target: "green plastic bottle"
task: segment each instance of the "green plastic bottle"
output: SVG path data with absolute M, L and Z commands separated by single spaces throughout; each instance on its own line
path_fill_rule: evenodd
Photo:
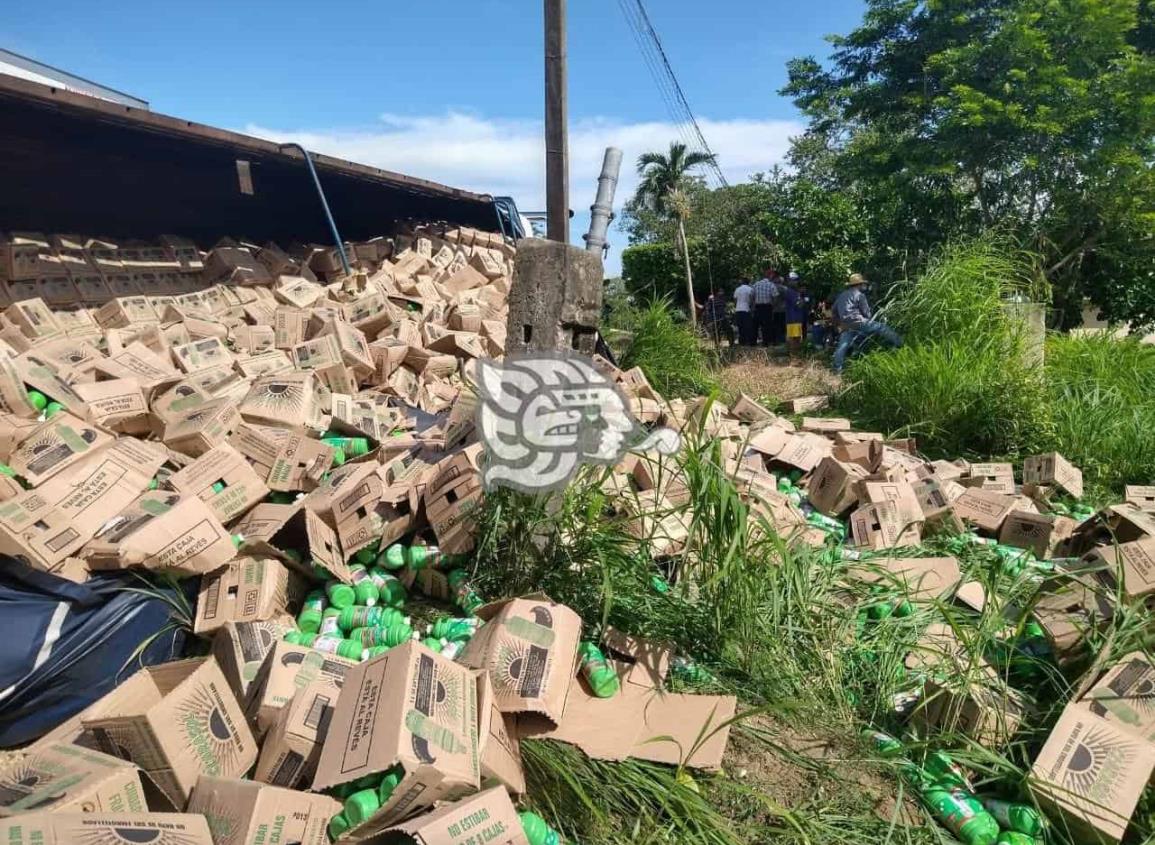
M 350 571 L 356 596 L 356 604 L 371 607 L 375 606 L 378 602 L 380 595 L 376 585 L 365 567 L 359 564 L 350 567 Z
M 991 814 L 1002 828 L 1032 837 L 1040 836 L 1044 830 L 1044 824 L 1043 817 L 1033 806 L 991 798 L 985 798 L 982 802 L 987 812 Z
M 380 604 L 395 608 L 401 608 L 408 598 L 408 593 L 403 583 L 393 575 L 381 568 L 374 566 L 368 570 L 371 577 L 378 588 Z
M 64 410 L 64 406 L 60 402 L 52 401 L 47 404 L 44 410 L 45 420 L 50 419 Z
M 407 565 L 410 569 L 419 570 L 426 568 L 439 568 L 446 558 L 441 552 L 437 545 L 415 545 L 408 548 L 405 555 Z
M 364 547 L 356 552 L 353 557 L 354 562 L 365 566 L 369 566 L 374 562 L 376 555 L 376 551 L 370 547 Z
M 605 699 L 611 698 L 620 691 L 620 683 L 616 673 L 605 657 L 601 650 L 592 642 L 585 641 L 580 643 L 578 652 L 581 665 L 581 671 L 597 697 Z
M 360 642 L 353 639 L 344 639 L 331 636 L 327 637 L 317 637 L 310 646 L 316 650 L 337 655 L 344 658 L 357 661 L 362 660 L 366 646 Z
M 341 631 L 348 632 L 360 628 L 377 626 L 382 621 L 384 608 L 378 607 L 352 606 L 341 610 L 338 617 L 338 625 Z
M 518 814 L 525 835 L 531 845 L 558 845 L 561 841 L 559 834 L 543 819 L 533 812 L 525 811 Z
M 350 830 L 352 826 L 349 822 L 344 813 L 339 813 L 330 820 L 328 827 L 328 834 L 331 840 L 335 840 Z
M 1042 840 L 1036 838 L 1016 831 L 1003 831 L 999 836 L 995 845 L 1042 845 Z
M 871 743 L 882 757 L 887 758 L 900 756 L 904 750 L 904 746 L 900 740 L 887 733 L 866 728 L 862 733 L 864 739 Z
M 443 617 L 434 621 L 429 630 L 429 636 L 456 642 L 468 641 L 473 636 L 480 624 L 476 618 L 465 618 Z
M 404 778 L 404 770 L 402 766 L 398 765 L 386 771 L 378 787 L 378 795 L 381 805 L 384 806 L 389 800 Z
M 297 619 L 298 626 L 301 631 L 308 633 L 317 633 L 320 629 L 326 602 L 325 594 L 319 591 L 313 591 L 308 594 L 304 600 L 302 610 Z
M 353 828 L 362 824 L 374 815 L 382 806 L 376 789 L 365 789 L 355 792 L 344 800 L 344 814 Z
M 340 614 L 344 611 L 331 607 L 327 607 L 322 615 L 322 621 L 318 634 L 325 636 L 332 636 L 341 637 L 341 630 L 339 624 Z
M 348 457 L 354 458 L 368 454 L 371 450 L 369 439 L 362 437 L 348 437 L 328 434 L 322 438 L 322 442 L 336 449 L 340 449 Z
M 962 789 L 970 792 L 972 788 L 968 778 L 963 770 L 954 762 L 950 756 L 941 751 L 932 751 L 923 762 L 923 769 L 930 778 L 933 786 L 946 789 Z
M 447 580 L 450 587 L 454 592 L 457 605 L 467 614 L 472 614 L 484 604 L 484 600 L 476 593 L 469 581 L 469 575 L 464 569 L 458 569 L 448 573 Z
M 42 393 L 36 390 L 31 390 L 27 391 L 27 399 L 37 411 L 44 411 L 49 403 L 48 398 Z
M 672 659 L 670 665 L 671 674 L 683 681 L 698 685 L 705 685 L 715 681 L 714 675 L 699 665 L 692 658 L 679 656 Z
M 386 570 L 395 571 L 405 568 L 406 564 L 406 560 L 405 547 L 399 543 L 391 545 L 378 555 L 376 562 L 378 566 Z
M 422 644 L 436 653 L 441 653 L 445 645 L 449 641 L 430 636 L 422 639 Z
M 374 646 L 384 646 L 391 647 L 399 645 L 412 638 L 412 627 L 404 621 L 394 621 L 382 626 L 357 628 L 348 633 L 349 639 L 359 642 L 365 649 Z
M 977 798 L 963 790 L 953 790 L 934 787 L 921 792 L 922 798 L 942 825 L 966 845 L 995 845 L 999 835 L 999 826 L 996 820 L 984 810 Z
M 328 596 L 330 605 L 335 608 L 342 610 L 352 606 L 357 603 L 357 593 L 353 587 L 337 581 L 332 581 L 326 585 L 326 592 Z

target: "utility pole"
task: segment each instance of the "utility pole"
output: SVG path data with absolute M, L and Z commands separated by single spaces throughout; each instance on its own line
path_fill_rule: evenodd
M 549 240 L 569 243 L 569 183 L 567 59 L 566 52 L 566 0 L 544 0 L 545 42 L 545 75 L 546 113 L 545 117 L 547 236 Z
M 589 232 L 585 237 L 587 250 L 601 255 L 606 247 L 607 235 L 610 222 L 614 219 L 613 205 L 623 154 L 621 149 L 610 147 L 606 149 L 595 202 L 591 208 L 591 222 Z

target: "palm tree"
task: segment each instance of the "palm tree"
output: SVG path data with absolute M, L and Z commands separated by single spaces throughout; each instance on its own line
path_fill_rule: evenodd
M 714 164 L 715 156 L 702 152 L 688 152 L 685 143 L 671 142 L 668 154 L 649 152 L 640 156 L 637 163 L 638 173 L 642 180 L 637 190 L 637 201 L 654 210 L 668 215 L 676 220 L 678 225 L 678 245 L 684 261 L 690 320 L 692 325 L 696 324 L 696 311 L 685 223 L 690 211 L 688 198 L 684 190 L 687 174 L 693 168 L 706 164 Z

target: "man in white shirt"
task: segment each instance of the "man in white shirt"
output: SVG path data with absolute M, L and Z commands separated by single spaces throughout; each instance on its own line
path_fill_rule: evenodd
M 739 345 L 748 346 L 754 344 L 753 329 L 753 316 L 752 311 L 754 291 L 748 278 L 742 278 L 734 292 L 735 308 L 735 321 L 737 328 Z

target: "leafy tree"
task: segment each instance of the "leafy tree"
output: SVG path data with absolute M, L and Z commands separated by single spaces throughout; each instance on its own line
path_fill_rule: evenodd
M 835 51 L 828 69 L 810 57 L 791 61 L 787 92 L 810 119 L 809 131 L 793 148 L 798 175 L 823 191 L 840 191 L 867 213 L 872 265 L 893 268 L 922 259 L 932 247 L 955 236 L 995 228 L 1009 233 L 1041 258 L 1039 271 L 1051 285 L 1062 323 L 1072 323 L 1087 295 L 1112 319 L 1155 322 L 1155 8 L 1148 0 L 868 0 L 863 24 L 847 36 L 832 38 Z
M 691 200 L 686 188 L 688 172 L 695 167 L 715 162 L 714 156 L 698 151 L 688 151 L 686 145 L 678 142 L 671 142 L 668 153 L 651 152 L 642 154 L 637 163 L 638 173 L 642 180 L 638 187 L 636 197 L 638 204 L 677 221 L 677 240 L 684 262 L 689 319 L 692 325 L 696 323 L 696 316 L 689 248 L 686 233 L 685 222 L 691 211 Z

